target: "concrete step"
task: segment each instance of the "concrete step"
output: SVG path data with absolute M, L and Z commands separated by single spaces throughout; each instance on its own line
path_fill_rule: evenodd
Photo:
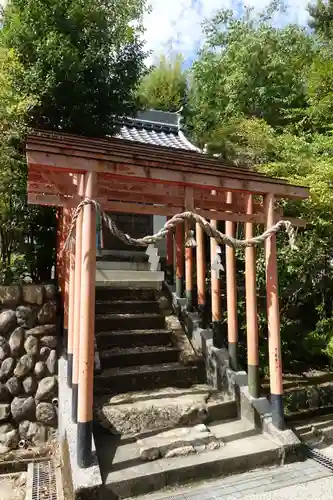
M 171 341 L 172 331 L 165 329 L 153 329 L 151 330 L 140 330 L 118 331 L 100 332 L 96 334 L 96 341 L 98 349 L 106 349 L 116 347 L 133 347 L 155 345 L 170 345 Z
M 142 289 L 114 288 L 100 287 L 96 287 L 96 301 L 143 301 L 155 301 L 157 293 L 155 288 L 149 289 Z
M 100 351 L 99 354 L 102 370 L 114 367 L 123 367 L 143 365 L 148 365 L 177 362 L 179 358 L 179 349 L 174 347 L 153 345 L 154 346 L 147 346 L 127 348 L 116 348 Z
M 202 381 L 203 374 L 203 370 L 195 366 L 185 366 L 178 363 L 165 363 L 156 365 L 146 365 L 122 368 L 112 368 L 103 371 L 101 375 L 95 376 L 95 388 L 97 393 L 102 393 L 107 394 L 111 392 L 120 393 L 130 391 L 135 391 L 165 387 L 171 386 L 178 387 L 189 387 Z
M 165 326 L 165 318 L 160 314 L 149 313 L 145 314 L 130 314 L 97 314 L 95 317 L 95 328 L 96 332 L 110 330 L 114 331 L 125 330 L 163 329 Z
M 227 443 L 216 450 L 193 454 L 187 456 L 170 458 L 163 458 L 149 462 L 143 461 L 140 457 L 140 450 L 137 443 L 129 443 L 120 439 L 102 432 L 95 434 L 97 454 L 106 486 L 112 494 L 119 498 L 127 498 L 145 494 L 165 488 L 183 484 L 187 484 L 206 480 L 252 470 L 262 466 L 281 464 L 281 451 L 279 445 L 262 435 L 256 435 L 232 441 Z
M 125 313 L 130 313 L 134 314 L 139 313 L 158 313 L 160 309 L 158 301 L 129 300 L 103 300 L 101 301 L 96 301 L 95 310 L 95 314 L 118 313 L 120 314 Z
M 109 270 L 96 270 L 96 286 L 103 286 L 113 288 L 121 288 L 140 289 L 144 288 L 160 290 L 164 279 L 164 272 L 160 271 L 131 271 Z
M 125 251 L 121 250 L 100 250 L 100 254 L 97 258 L 100 260 L 106 259 L 110 261 L 132 261 L 143 262 L 148 261 L 149 256 L 146 253 L 146 248 L 138 250 L 129 250 Z
M 96 269 L 103 271 L 111 270 L 130 271 L 150 271 L 150 264 L 149 262 L 115 261 L 106 261 L 102 260 L 96 262 Z
M 115 433 L 128 437 L 132 436 L 136 439 L 146 438 L 159 432 L 181 426 L 196 425 L 202 423 L 206 424 L 215 420 L 228 420 L 237 418 L 237 406 L 235 401 L 230 399 L 228 395 L 213 390 L 205 384 L 199 384 L 186 389 L 171 387 L 160 389 L 126 393 L 115 396 L 107 396 L 95 400 L 95 412 L 101 425 Z M 229 423 L 225 435 L 232 432 Z M 237 433 L 238 428 L 232 430 Z

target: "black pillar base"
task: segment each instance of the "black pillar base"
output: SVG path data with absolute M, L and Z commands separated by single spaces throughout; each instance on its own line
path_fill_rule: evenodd
M 169 285 L 173 285 L 174 283 L 174 269 L 172 265 L 166 265 L 166 280 Z
M 77 460 L 79 468 L 87 468 L 91 466 L 93 462 L 92 447 L 92 421 L 88 422 L 78 422 L 77 427 Z
M 63 332 L 64 350 L 64 357 L 66 361 L 68 358 L 68 353 L 67 349 L 68 343 L 68 330 L 67 328 L 63 328 Z
M 213 337 L 213 343 L 214 347 L 219 348 L 220 348 L 224 347 L 223 334 L 223 325 L 222 321 L 213 321 L 212 323 Z
M 200 327 L 204 329 L 207 328 L 208 323 L 208 319 L 207 308 L 206 304 L 198 304 L 197 310 L 198 308 L 198 313 L 200 321 Z
M 272 407 L 272 422 L 275 427 L 280 430 L 285 430 L 284 410 L 283 395 L 271 394 L 271 399 L 270 399 Z
M 182 298 L 184 293 L 184 279 L 181 277 L 176 277 L 176 293 L 177 297 Z
M 191 290 L 186 290 L 186 294 L 185 292 L 186 297 L 186 301 L 187 309 L 190 311 L 192 311 L 193 307 L 193 291 Z
M 72 389 L 72 383 L 73 365 L 73 355 L 72 353 L 68 353 L 67 358 L 67 383 L 70 389 L 71 387 Z
M 228 345 L 229 361 L 229 365 L 232 370 L 237 371 L 238 371 L 238 344 L 229 342 Z
M 260 396 L 260 377 L 259 366 L 257 365 L 248 365 L 248 386 L 250 395 L 254 398 L 259 398 Z
M 74 423 L 77 423 L 78 403 L 78 384 L 72 384 L 72 419 Z

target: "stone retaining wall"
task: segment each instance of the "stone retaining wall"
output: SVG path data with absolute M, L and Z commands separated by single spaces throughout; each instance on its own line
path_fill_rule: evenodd
M 30 285 L 16 286 L 0 286 L 0 453 L 5 453 L 20 446 L 39 446 L 48 441 L 57 425 L 58 415 L 57 405 L 58 401 L 57 356 L 58 333 L 56 323 L 57 312 L 56 287 L 52 285 Z

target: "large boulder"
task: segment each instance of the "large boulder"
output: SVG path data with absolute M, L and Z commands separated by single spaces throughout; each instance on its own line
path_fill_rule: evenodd
M 20 394 L 22 391 L 22 384 L 20 380 L 16 377 L 12 377 L 6 382 L 5 386 L 7 390 L 12 396 L 16 396 Z
M 17 307 L 16 312 L 17 322 L 19 326 L 21 326 L 25 328 L 32 328 L 34 325 L 36 321 L 36 316 L 35 312 L 31 306 L 22 306 L 24 305 Z
M 36 356 L 39 352 L 39 342 L 37 337 L 33 336 L 28 336 L 25 341 L 24 346 L 26 353 L 32 356 Z
M 49 438 L 50 432 L 48 427 L 41 423 L 37 422 L 30 422 L 28 430 L 26 434 L 26 439 L 36 446 L 41 446 L 47 442 Z
M 4 307 L 12 308 L 14 309 L 20 303 L 22 294 L 20 286 L 16 286 L 12 285 L 13 286 L 0 286 L 0 304 Z
M 23 299 L 23 301 L 28 304 L 36 304 L 42 306 L 44 299 L 44 287 L 41 285 L 26 285 L 22 287 Z
M 46 364 L 48 371 L 50 374 L 51 375 L 56 375 L 57 373 L 57 354 L 55 350 L 52 350 L 46 362 Z
M 55 427 L 57 424 L 57 412 L 53 404 L 45 402 L 40 402 L 36 407 L 36 419 L 37 421 L 47 425 Z
M 43 379 L 45 375 L 47 370 L 46 365 L 43 361 L 38 361 L 35 366 L 34 369 L 34 373 L 36 377 L 37 380 Z
M 44 346 L 42 347 L 41 347 L 39 356 L 42 361 L 46 361 L 48 358 L 51 351 L 52 350 L 48 347 Z
M 0 362 L 1 362 L 5 359 L 10 356 L 10 349 L 9 345 L 7 341 L 4 337 L 0 337 Z
M 56 331 L 56 325 L 54 324 L 46 324 L 44 325 L 40 325 L 26 331 L 26 337 L 28 337 L 32 335 L 37 337 L 50 336 L 55 336 L 57 332 Z
M 7 388 L 4 384 L 0 382 L 0 402 L 5 403 L 10 401 L 10 395 Z
M 11 412 L 10 411 L 10 404 L 8 403 L 1 403 L 0 406 L 0 422 L 2 423 L 8 420 L 9 420 Z
M 8 343 L 10 348 L 11 354 L 13 357 L 17 357 L 23 354 L 23 346 L 25 334 L 25 331 L 23 327 L 19 327 L 14 330 L 9 339 Z
M 57 378 L 54 376 L 50 376 L 52 377 L 47 377 L 43 379 L 39 382 L 37 392 L 35 397 L 36 401 L 40 401 L 49 402 L 55 397 L 57 397 L 58 389 Z
M 2 362 L 0 370 L 0 381 L 2 382 L 6 382 L 13 374 L 15 367 L 16 363 L 14 358 L 10 357 L 9 357 Z
M 25 354 L 20 358 L 14 371 L 14 375 L 19 378 L 25 377 L 27 375 L 33 370 L 35 362 L 33 357 L 29 354 Z
M 10 424 L 9 423 L 5 423 L 0 426 L 0 451 L 3 453 L 9 452 L 9 451 L 14 449 L 17 448 L 19 437 L 18 431 Z
M 53 336 L 45 336 L 40 339 L 40 345 L 43 346 L 47 347 L 51 349 L 55 349 L 57 346 L 57 337 Z
M 0 335 L 5 335 L 10 332 L 15 328 L 17 319 L 16 320 L 16 315 L 15 311 L 11 310 L 7 310 L 0 313 Z
M 56 312 L 57 308 L 56 303 L 55 301 L 49 301 L 45 303 L 44 304 L 38 314 L 38 323 L 41 325 L 52 324 L 56 322 Z
M 27 376 L 22 382 L 23 389 L 26 394 L 29 395 L 34 395 L 36 392 L 37 386 L 37 382 L 34 376 Z
M 14 420 L 18 421 L 29 420 L 31 421 L 35 419 L 36 408 L 35 401 L 33 397 L 29 396 L 30 397 L 15 397 L 11 404 L 11 412 Z
M 51 284 L 46 284 L 48 285 L 44 285 L 45 295 L 45 300 L 51 301 L 56 299 L 57 291 L 57 289 L 55 285 Z

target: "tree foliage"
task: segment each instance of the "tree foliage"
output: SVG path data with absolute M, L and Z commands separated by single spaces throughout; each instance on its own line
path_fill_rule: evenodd
M 205 145 L 207 151 L 237 165 L 247 165 L 273 176 L 282 178 L 292 183 L 308 186 L 310 190 L 310 200 L 284 202 L 283 207 L 286 215 L 304 218 L 307 222 L 306 228 L 299 231 L 297 241 L 300 251 L 291 253 L 284 235 L 278 236 L 278 255 L 280 290 L 281 330 L 284 359 L 287 368 L 303 369 L 314 364 L 324 364 L 333 354 L 333 162 L 332 158 L 333 144 L 332 128 L 333 118 L 333 75 L 331 33 L 332 22 L 331 17 L 332 2 L 310 9 L 315 33 L 293 25 L 277 28 L 273 26 L 274 7 L 258 15 L 248 11 L 238 20 L 230 11 L 222 10 L 205 23 L 205 43 L 189 74 L 190 85 L 187 111 L 187 125 L 193 139 L 201 146 Z M 267 349 L 267 327 L 266 318 L 264 257 L 262 249 L 258 254 L 258 287 L 261 347 L 262 355 Z M 244 296 L 240 291 L 240 328 L 246 336 Z M 239 251 L 239 291 L 243 288 L 241 276 L 244 271 L 244 253 Z M 267 354 L 261 357 L 267 363 Z
M 182 68 L 183 61 L 181 56 L 177 56 L 174 60 L 169 60 L 163 55 L 158 64 L 152 67 L 148 73 L 142 79 L 138 90 L 138 94 L 141 105 L 145 108 L 149 108 L 167 111 L 175 112 L 179 110 L 185 102 L 187 85 L 186 74 Z
M 3 22 L 2 39 L 3 46 L 14 51 L 20 63 L 20 68 L 12 68 L 13 85 L 19 92 L 33 97 L 37 103 L 29 109 L 28 123 L 35 127 L 59 129 L 82 134 L 100 135 L 111 129 L 114 115 L 133 112 L 135 105 L 133 91 L 142 72 L 145 53 L 143 49 L 141 19 L 144 9 L 144 0 L 11 0 L 5 10 Z
M 145 55 L 142 39 L 142 17 L 145 7 L 145 0 L 10 0 L 2 13 L 0 39 L 0 278 L 3 283 L 19 280 L 26 271 L 34 280 L 49 280 L 55 254 L 55 211 L 49 207 L 27 207 L 26 192 L 27 171 L 24 148 L 25 137 L 30 128 L 45 128 L 89 135 L 101 135 L 112 132 L 114 116 L 132 113 L 136 106 L 135 90 L 142 72 Z
M 274 127 L 284 127 L 292 122 L 305 105 L 305 74 L 312 57 L 312 41 L 304 29 L 291 25 L 281 29 L 275 28 L 271 25 L 269 16 L 254 16 L 251 11 L 247 11 L 242 19 L 237 19 L 232 11 L 222 10 L 204 25 L 206 41 L 197 61 L 193 65 L 191 84 L 191 109 L 193 116 L 192 124 L 195 136 L 200 140 L 205 139 L 208 134 L 226 120 L 244 116 L 251 118 L 261 118 Z

